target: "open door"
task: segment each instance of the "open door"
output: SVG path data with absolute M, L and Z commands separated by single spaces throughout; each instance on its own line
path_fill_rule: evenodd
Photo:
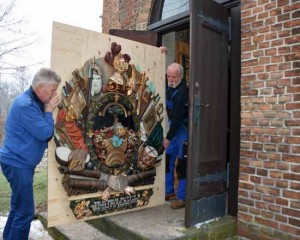
M 226 182 L 227 176 L 226 163 L 227 107 L 227 96 L 228 68 L 227 57 L 228 37 L 227 10 L 216 2 L 207 0 L 200 1 L 196 0 L 190 0 L 190 7 L 191 11 L 190 16 L 191 43 L 190 41 L 190 76 L 189 99 L 189 123 L 188 170 L 185 223 L 187 227 L 218 217 L 225 215 L 226 205 Z

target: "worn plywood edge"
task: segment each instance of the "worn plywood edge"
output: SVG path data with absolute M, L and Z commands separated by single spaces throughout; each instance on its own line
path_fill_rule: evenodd
M 51 60 L 51 68 L 57 72 L 61 76 L 63 81 L 58 88 L 59 94 L 65 82 L 70 80 L 72 77 L 71 73 L 76 69 L 81 68 L 85 62 L 91 58 L 96 58 L 104 57 L 105 53 L 110 50 L 110 45 L 114 41 L 122 45 L 122 53 L 126 53 L 130 55 L 132 59 L 130 63 L 134 64 L 144 71 L 151 81 L 155 83 L 157 93 L 161 96 L 161 101 L 164 105 L 165 93 L 165 57 L 158 48 L 113 36 L 72 26 L 56 22 L 53 22 L 52 31 Z M 49 143 L 48 152 L 48 227 L 59 225 L 64 225 L 82 221 L 76 219 L 69 206 L 70 200 L 67 195 L 61 184 L 62 176 L 57 169 L 59 166 L 55 159 L 55 144 L 53 140 Z M 164 164 L 157 168 L 157 174 L 155 183 L 149 187 L 153 188 L 154 194 L 151 198 L 149 204 L 144 207 L 127 210 L 121 212 L 113 213 L 97 217 L 85 218 L 86 220 L 128 212 L 135 211 L 146 208 L 163 204 L 165 188 L 164 183 L 165 176 L 164 175 L 165 171 Z M 162 124 L 164 129 L 166 129 L 166 116 Z M 54 112 L 55 119 L 57 112 Z M 164 156 L 161 162 L 164 163 Z M 92 196 L 94 195 L 86 194 Z

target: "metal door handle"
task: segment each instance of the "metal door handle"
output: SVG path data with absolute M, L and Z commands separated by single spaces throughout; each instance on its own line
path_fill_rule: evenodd
M 200 103 L 196 103 L 196 106 L 199 107 L 199 106 L 203 108 L 207 108 L 211 106 L 208 104 Z

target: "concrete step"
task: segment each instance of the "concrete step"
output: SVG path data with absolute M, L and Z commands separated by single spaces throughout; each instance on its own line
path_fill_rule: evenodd
M 216 240 L 233 239 L 236 234 L 236 222 L 235 218 L 228 216 L 207 223 L 201 224 L 201 226 L 188 229 L 184 227 L 184 219 L 185 209 L 180 209 L 174 210 L 170 208 L 168 201 L 166 204 L 141 210 L 103 218 L 81 222 L 67 226 L 56 227 L 48 229 L 49 233 L 55 239 L 66 239 L 73 240 L 87 239 L 91 240 L 96 239 L 142 240 L 164 240 L 197 239 L 212 239 Z M 44 216 L 44 221 L 46 221 L 46 216 Z
M 51 237 L 55 240 L 109 240 L 115 240 L 115 238 L 106 235 L 89 224 L 85 222 L 78 222 L 78 223 L 62 226 L 52 227 L 48 228 L 48 232 Z M 39 218 L 45 228 L 47 228 L 47 213 L 41 213 L 39 214 Z
M 179 209 L 175 210 L 170 208 L 168 201 L 166 204 L 146 209 L 95 220 L 87 221 L 87 222 L 107 235 L 114 237 L 121 240 L 159 240 L 194 239 L 206 239 L 223 240 L 236 235 L 236 223 L 235 218 L 229 217 L 229 216 L 221 218 L 215 221 L 205 224 L 198 228 L 185 228 L 184 221 L 185 209 Z

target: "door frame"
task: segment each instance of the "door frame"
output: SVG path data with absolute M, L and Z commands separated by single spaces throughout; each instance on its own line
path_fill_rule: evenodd
M 224 1 L 220 0 L 219 2 L 230 11 L 231 21 L 230 30 L 230 43 L 231 47 L 230 56 L 231 67 L 229 73 L 229 91 L 228 95 L 229 99 L 228 106 L 228 124 L 228 141 L 227 152 L 228 170 L 229 174 L 228 179 L 228 194 L 227 213 L 233 216 L 237 216 L 238 196 L 239 163 L 240 153 L 240 86 L 241 82 L 240 78 L 241 74 L 241 45 L 240 41 L 241 39 L 240 30 L 241 26 L 240 21 L 241 21 L 240 14 L 240 0 L 229 0 Z M 186 28 L 190 28 L 190 11 L 186 11 L 172 17 L 160 21 L 163 5 L 163 1 L 157 0 L 153 4 L 153 9 L 151 14 L 150 23 L 147 30 L 157 32 L 159 37 L 158 42 L 161 44 L 162 35 L 173 31 L 177 31 Z

